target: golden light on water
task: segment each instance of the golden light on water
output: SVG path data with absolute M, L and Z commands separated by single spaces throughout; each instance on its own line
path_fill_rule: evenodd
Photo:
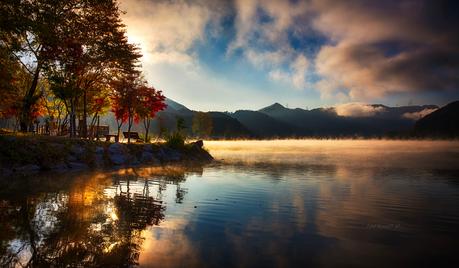
M 205 146 L 216 159 L 229 163 L 242 163 L 246 164 L 263 163 L 322 165 L 326 164 L 339 165 L 383 166 L 402 167 L 415 166 L 422 162 L 429 166 L 449 167 L 455 164 L 454 159 L 440 157 L 447 152 L 459 153 L 459 141 L 391 140 L 327 140 L 307 139 L 295 140 L 246 140 L 224 141 L 205 141 Z M 438 153 L 438 157 L 432 159 L 431 153 Z

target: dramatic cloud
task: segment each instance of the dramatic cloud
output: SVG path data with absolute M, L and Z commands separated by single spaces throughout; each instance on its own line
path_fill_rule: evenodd
M 423 117 L 437 110 L 436 108 L 427 108 L 418 112 L 408 113 L 403 114 L 403 117 L 409 119 L 414 120 L 418 120 Z
M 336 91 L 346 88 L 346 94 L 353 100 L 367 100 L 393 93 L 404 92 L 439 91 L 458 90 L 459 80 L 459 16 L 457 16 L 457 5 L 450 1 L 365 1 L 357 0 L 340 2 L 317 0 L 312 5 L 317 15 L 313 25 L 329 37 L 332 44 L 323 46 L 317 56 L 315 61 L 317 73 L 325 80 L 333 81 Z M 323 89 L 324 84 L 318 84 L 318 90 Z
M 342 104 L 335 107 L 335 109 L 336 113 L 340 116 L 353 117 L 369 117 L 373 116 L 378 113 L 383 112 L 385 111 L 384 107 L 378 106 L 374 106 L 361 103 L 348 103 L 346 104 Z
M 459 96 L 459 3 L 451 0 L 389 0 L 385 1 L 357 0 L 340 1 L 324 0 L 291 1 L 283 0 L 227 0 L 223 1 L 205 0 L 121 0 L 121 9 L 127 12 L 122 18 L 126 24 L 130 41 L 140 44 L 144 56 L 143 63 L 148 77 L 166 86 L 165 90 L 177 95 L 189 96 L 187 91 L 201 91 L 203 87 L 209 89 L 196 94 L 217 96 L 220 90 L 226 96 L 234 94 L 233 100 L 245 95 L 248 88 L 253 95 L 259 94 L 273 102 L 283 99 L 291 103 L 300 101 L 297 97 L 300 93 L 305 97 L 303 102 L 315 102 L 317 106 L 353 102 L 365 102 L 391 100 L 390 106 L 398 103 L 395 99 L 400 96 L 417 101 L 431 99 L 432 95 L 443 102 L 451 96 Z M 239 88 L 227 81 L 237 81 L 242 83 L 240 69 L 252 74 L 251 83 Z M 190 77 L 189 81 L 196 81 L 184 88 L 170 88 L 178 77 Z M 186 73 L 168 73 L 171 77 L 160 76 L 163 69 L 182 70 Z M 221 100 L 220 106 L 228 105 L 225 100 Z M 208 80 L 214 83 L 209 87 Z M 215 105 L 215 99 L 209 105 Z
M 269 73 L 270 78 L 274 80 L 292 83 L 295 88 L 300 89 L 304 89 L 308 84 L 306 80 L 306 74 L 308 70 L 309 66 L 309 62 L 304 55 L 300 54 L 296 58 L 290 65 L 289 71 L 283 71 L 279 69 L 274 70 Z
M 239 49 L 242 50 L 248 60 L 257 67 L 267 69 L 272 80 L 290 83 L 294 88 L 303 89 L 309 85 L 306 81 L 309 62 L 302 50 L 298 50 L 293 47 L 288 33 L 294 30 L 299 26 L 295 22 L 298 18 L 305 15 L 307 6 L 303 0 L 296 3 L 285 1 L 257 1 L 235 0 L 236 20 L 235 24 L 236 32 L 236 36 L 229 46 L 228 53 L 230 54 Z
M 127 12 L 122 18 L 128 27 L 128 35 L 131 42 L 140 44 L 144 57 L 144 61 L 151 62 L 161 62 L 184 63 L 192 61 L 193 57 L 193 53 L 192 49 L 195 42 L 204 40 L 205 36 L 205 28 L 208 24 L 216 21 L 219 17 L 219 9 L 214 5 L 205 3 L 207 1 L 196 1 L 192 3 L 185 1 L 159 1 L 137 0 L 126 0 L 121 2 L 121 8 Z

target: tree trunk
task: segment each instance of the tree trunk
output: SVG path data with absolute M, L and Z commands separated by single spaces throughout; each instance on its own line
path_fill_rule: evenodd
M 70 122 L 70 137 L 72 138 L 76 137 L 76 120 L 75 105 L 75 101 L 74 97 L 71 101 L 71 105 Z
M 32 105 L 33 107 L 34 96 L 38 83 L 41 66 L 38 64 L 36 68 L 32 82 L 32 83 L 24 98 L 23 103 L 23 104 L 20 116 L 20 131 L 23 132 L 27 132 L 30 124 L 31 123 L 30 112 Z
M 118 126 L 117 132 L 117 136 L 115 138 L 115 142 L 119 142 L 120 131 L 123 123 L 121 120 L 119 124 L 117 120 L 117 128 Z
M 97 139 L 96 137 L 97 141 L 99 141 L 99 130 L 100 122 L 100 118 L 101 117 L 97 116 L 97 126 L 96 131 Z
M 150 119 L 151 118 L 147 117 L 145 118 L 144 119 L 145 135 L 145 141 L 147 144 L 149 140 L 148 139 L 149 130 L 150 124 Z
M 86 90 L 84 90 L 83 95 L 83 111 L 82 126 L 80 126 L 81 132 L 81 136 L 86 139 L 87 137 L 87 95 Z
M 133 120 L 132 116 L 129 116 L 128 121 L 128 143 L 130 143 L 130 133 L 133 121 Z

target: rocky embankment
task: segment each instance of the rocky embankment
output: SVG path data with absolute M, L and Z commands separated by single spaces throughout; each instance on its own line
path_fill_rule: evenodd
M 199 141 L 186 144 L 177 148 L 169 146 L 165 143 L 145 144 L 134 143 L 130 144 L 118 143 L 95 142 L 82 140 L 73 140 L 66 138 L 44 137 L 24 136 L 26 137 L 10 136 L 0 136 L 0 175 L 6 175 L 14 173 L 29 172 L 44 170 L 70 170 L 102 168 L 106 168 L 124 166 L 147 165 L 162 165 L 172 163 L 206 163 L 212 161 L 213 157 L 203 148 L 203 142 Z

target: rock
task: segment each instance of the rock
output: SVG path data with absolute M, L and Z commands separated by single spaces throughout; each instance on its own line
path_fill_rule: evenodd
M 68 155 L 67 158 L 67 162 L 74 162 L 78 161 L 77 157 L 76 157 L 73 155 Z
M 39 171 L 41 169 L 40 166 L 33 164 L 29 164 L 27 165 L 21 166 L 15 169 L 15 171 L 22 172 L 32 172 Z
M 142 153 L 140 162 L 143 163 L 155 163 L 155 164 L 159 163 L 159 161 L 154 155 L 152 152 L 144 151 Z
M 143 151 L 152 153 L 154 152 L 153 147 L 151 144 L 148 144 L 144 146 Z
M 85 169 L 89 168 L 87 164 L 80 162 L 69 162 L 68 165 L 69 168 L 74 169 Z
M 94 161 L 94 166 L 97 167 L 103 167 L 105 164 L 104 158 L 103 154 L 97 153 L 96 153 Z
M 166 162 L 168 162 L 179 161 L 182 157 L 181 153 L 173 149 L 167 148 L 161 148 L 158 152 L 158 157 L 161 161 Z
M 202 140 L 199 140 L 191 144 L 191 151 L 190 158 L 195 161 L 211 161 L 214 159 L 213 158 L 204 148 L 203 150 L 203 145 L 204 145 Z
M 97 146 L 95 149 L 95 153 L 98 154 L 103 154 L 104 152 L 104 148 L 101 146 Z
M 195 147 L 200 148 L 200 150 L 203 146 L 204 145 L 203 140 L 199 140 L 197 141 L 192 143 L 192 146 Z
M 113 143 L 115 144 L 111 144 L 108 149 L 109 157 L 112 163 L 116 165 L 121 165 L 127 163 L 127 162 L 129 158 L 127 152 L 127 150 L 122 144 L 118 143 Z
M 75 144 L 70 149 L 70 154 L 77 158 L 76 159 L 80 160 L 84 158 L 85 150 L 81 145 Z
M 11 169 L 1 168 L 0 169 L 0 178 L 5 177 L 5 178 L 9 177 L 13 173 Z
M 63 162 L 60 162 L 56 163 L 50 166 L 50 169 L 55 170 L 56 170 L 60 171 L 68 169 L 68 165 Z

